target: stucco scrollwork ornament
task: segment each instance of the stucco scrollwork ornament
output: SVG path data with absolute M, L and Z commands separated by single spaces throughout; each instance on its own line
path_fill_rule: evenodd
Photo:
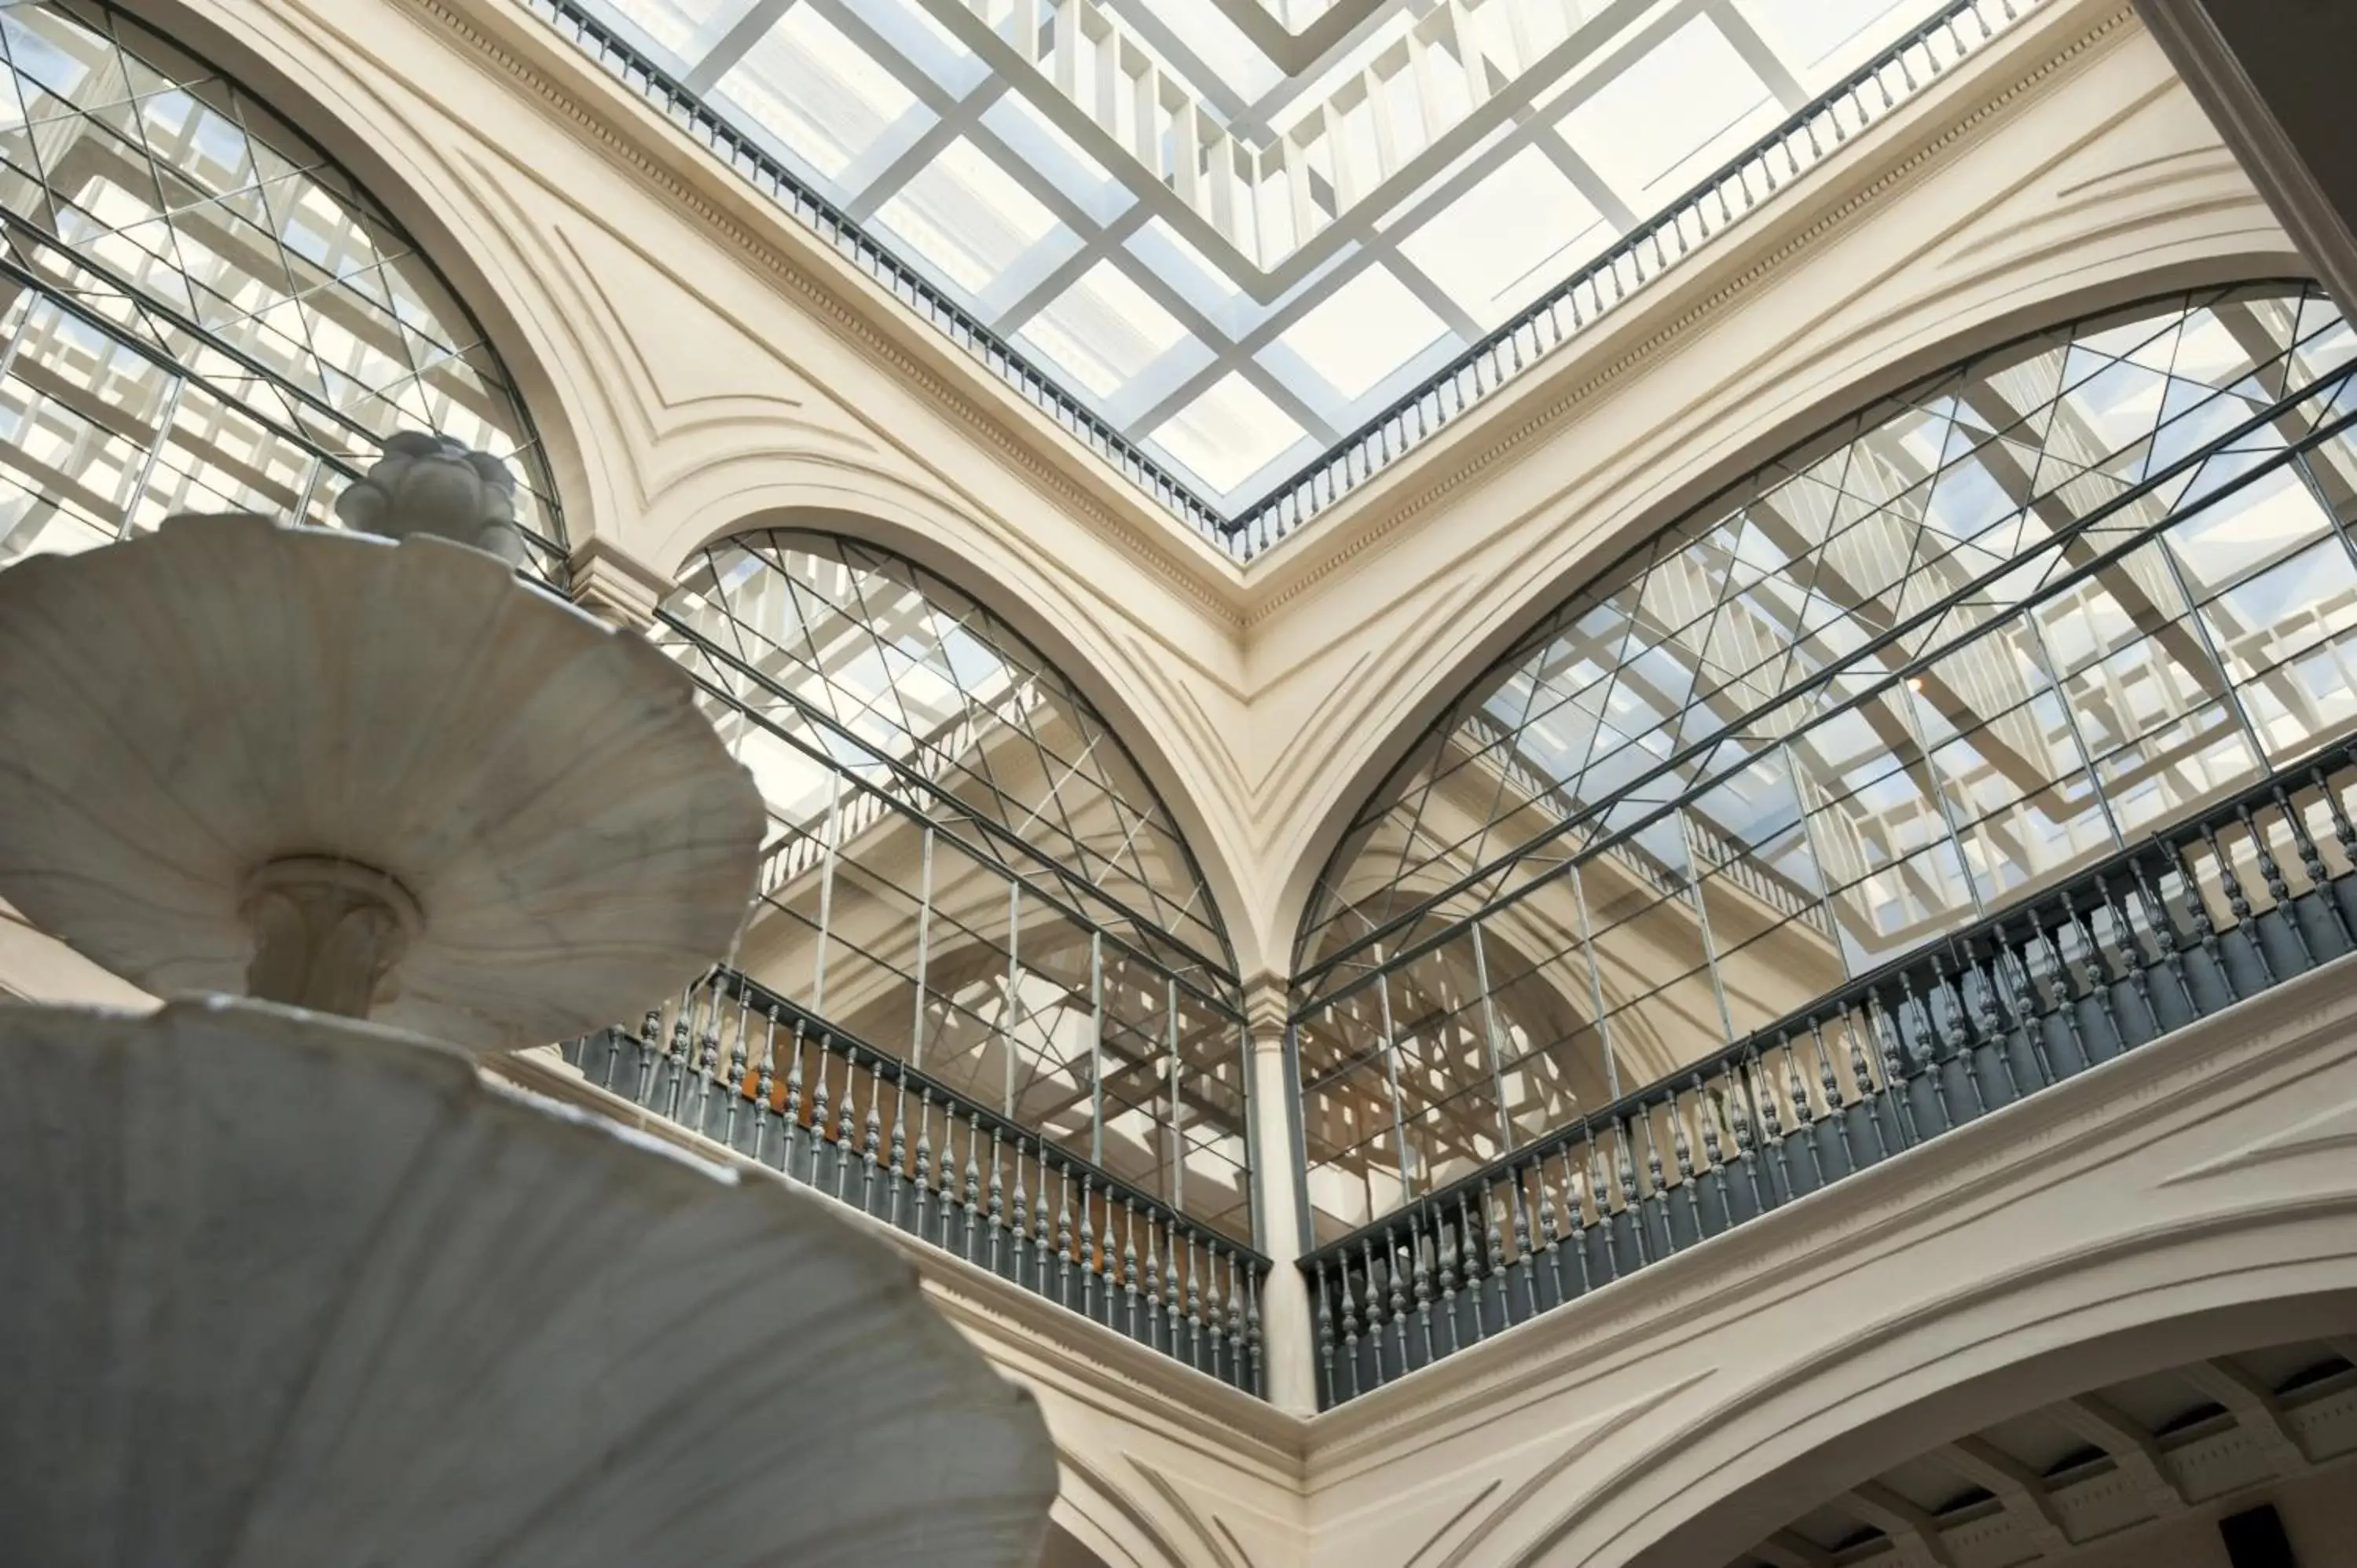
M 400 540 L 425 533 L 481 550 L 519 567 L 526 562 L 525 540 L 515 521 L 516 478 L 502 459 L 447 436 L 404 430 L 385 440 L 382 456 L 336 499 L 336 516 L 355 531 Z

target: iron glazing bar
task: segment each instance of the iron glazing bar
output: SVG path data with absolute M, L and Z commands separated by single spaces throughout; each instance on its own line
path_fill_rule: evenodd
M 919 823 L 932 822 L 945 837 L 998 874 L 1020 882 L 1029 895 L 1082 927 L 1101 930 L 1118 950 L 1160 970 L 1170 966 L 1085 910 L 1090 901 L 1103 905 L 1140 929 L 1150 931 L 1210 975 L 1234 984 L 1232 961 L 1211 959 L 1080 877 L 1079 874 L 1050 860 L 1001 825 L 966 811 L 937 783 L 877 753 L 821 709 L 713 641 L 673 611 L 658 609 L 657 623 L 710 660 L 793 709 L 798 720 L 838 739 L 893 776 L 896 784 L 923 797 L 941 800 L 956 822 L 972 827 L 984 844 L 865 779 L 852 779 L 854 786 L 881 799 L 884 808 Z M 740 712 L 776 739 L 833 772 L 842 772 L 827 749 L 798 736 L 755 708 L 713 676 L 683 665 L 701 688 Z M 1059 898 L 1032 875 L 990 849 L 1011 853 L 1080 894 L 1074 901 Z M 1238 1015 L 1238 1002 L 1182 980 L 1189 993 L 1230 1015 Z
M 933 828 L 930 821 L 923 825 L 920 850 L 918 926 L 916 935 L 910 1065 L 921 1069 L 926 1047 L 927 989 L 931 926 L 932 908 Z
M 1322 1002 L 1340 999 L 1372 983 L 1372 972 L 1318 993 L 1316 983 L 1388 935 L 1412 929 L 1433 911 L 1641 795 L 1644 789 L 1715 750 L 1725 734 L 1755 725 L 1794 701 L 1825 687 L 1948 614 L 1954 605 L 2020 568 L 2021 561 L 2008 557 L 1945 596 L 1863 640 L 1847 660 L 1802 677 L 1714 733 L 1673 753 L 1577 813 L 1550 825 L 1529 840 L 1370 928 L 1353 944 L 1303 969 L 1294 984 Z M 2172 510 L 2133 533 L 2113 537 L 2084 562 L 2051 575 L 2015 607 L 2026 610 L 2049 601 L 2101 573 L 2159 534 L 2276 473 L 2292 460 L 2357 424 L 2357 413 L 2342 414 L 2220 483 L 2182 510 Z M 2309 384 L 2229 432 L 2083 514 L 2068 530 L 2056 532 L 2038 546 L 2040 553 L 2056 553 L 2109 518 L 2199 468 L 2221 451 L 2293 408 L 2357 383 L 2357 369 L 2343 367 Z M 1935 648 L 1915 652 L 1873 682 L 1847 693 L 1842 704 L 1813 715 L 1813 724 L 1891 692 L 1905 679 L 1903 670 L 1936 658 L 1984 634 L 1976 626 Z M 1651 826 L 1679 803 L 1673 800 L 1580 846 L 1579 860 L 1594 859 Z M 1475 914 L 1487 914 L 1522 901 L 1560 872 L 1551 872 L 1497 897 Z M 1454 936 L 1451 929 L 1394 951 L 1388 962 L 1395 968 Z M 1681 789 L 1681 798 L 1699 793 L 1740 770 L 1748 762 Z

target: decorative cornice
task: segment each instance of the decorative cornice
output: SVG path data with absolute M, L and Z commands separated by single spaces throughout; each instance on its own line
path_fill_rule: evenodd
M 554 110 L 671 202 L 685 209 L 824 322 L 835 334 L 981 437 L 985 446 L 1036 489 L 1107 536 L 1213 618 L 1241 631 L 1243 624 L 1234 592 L 1242 573 L 1188 536 L 1182 542 L 1171 537 L 1178 529 L 1124 515 L 1041 453 L 1058 435 L 1006 397 L 996 410 L 975 396 L 981 377 L 952 381 L 877 325 L 878 314 L 900 308 L 878 293 L 855 303 L 845 293 L 868 295 L 872 289 L 845 270 L 832 285 L 811 263 L 839 270 L 836 260 L 780 216 L 759 233 L 651 154 L 649 136 L 625 134 L 621 116 L 641 117 L 652 136 L 682 137 L 682 134 L 597 70 L 586 58 L 561 66 L 574 80 L 560 82 L 544 63 L 527 59 L 468 12 L 470 4 L 511 5 L 511 0 L 408 0 L 413 6 Z M 605 112 L 593 112 L 587 99 L 592 91 L 605 94 Z M 712 161 L 703 150 L 688 146 L 687 156 Z M 1094 456 L 1075 451 L 1076 460 L 1095 465 Z M 566 48 L 552 35 L 551 52 Z
M 1243 985 L 1246 1025 L 1256 1047 L 1281 1046 L 1289 1014 L 1289 981 L 1284 976 L 1267 971 L 1247 978 Z
M 2100 46 L 2117 41 L 2135 13 L 2124 4 L 1991 98 L 1983 100 L 1934 137 L 1832 205 L 1711 291 L 1695 299 L 1638 342 L 1534 409 L 1531 401 L 1579 369 L 1582 357 L 1576 347 L 1555 367 L 1540 369 L 1522 389 L 1515 389 L 1372 482 L 1320 524 L 1323 555 L 1245 610 L 1246 628 L 1258 628 L 1285 606 L 1525 448 L 1577 409 L 1642 366 L 1823 242 L 1866 208 L 1885 200 L 1921 176 L 1943 154 L 2002 113 L 2026 106 L 2069 70 L 2093 58 Z M 1798 204 L 1783 212 L 1772 212 L 1716 255 L 1706 250 L 1693 264 L 1693 272 L 1706 275 L 1736 263 L 1746 252 L 1744 239 L 1763 245 L 1806 209 Z M 1893 136 L 1928 115 L 1942 99 L 1927 95 L 1874 128 Z M 1630 306 L 1632 321 L 1680 297 L 1674 275 Z M 1275 552 L 1247 574 L 1280 575 L 1290 563 Z M 1982 59 L 2003 60 L 2018 47 L 2009 40 Z M 1511 426 L 1499 424 L 1519 407 L 1523 416 Z

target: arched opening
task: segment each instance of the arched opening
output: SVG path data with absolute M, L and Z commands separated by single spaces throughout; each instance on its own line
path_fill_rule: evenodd
M 2179 1568 L 2218 1562 L 2220 1517 L 2280 1504 L 2288 1542 L 2304 1549 L 2299 1563 L 2328 1563 L 2357 1526 L 2346 1497 L 2346 1471 L 2357 1466 L 2357 1423 L 2348 1412 L 2357 1391 L 2357 1342 L 2309 1338 L 2245 1348 L 2083 1388 L 2057 1389 L 2051 1400 L 1886 1462 L 1872 1477 L 1802 1508 L 1731 1563 L 1728 1568 L 1765 1568 L 1822 1557 L 1857 1564 L 1966 1559 L 2077 1568 L 2128 1563 Z
M 738 970 L 864 1047 L 920 1070 L 950 1092 L 1239 1242 L 1252 1239 L 1243 1039 L 1232 961 L 1203 877 L 1170 816 L 1103 717 L 1039 650 L 958 586 L 892 552 L 836 534 L 775 529 L 720 540 L 692 556 L 654 635 L 697 681 L 715 721 L 761 784 L 772 814 L 759 894 L 735 961 Z M 1109 1207 L 1091 1228 L 1108 1236 L 1126 1219 Z
M 0 101 L 0 189 L 6 243 L 0 259 L 0 407 L 11 424 L 0 460 L 0 564 L 27 553 L 82 549 L 152 527 L 172 510 L 256 510 L 329 525 L 334 497 L 397 428 L 434 430 L 507 458 L 520 478 L 519 519 L 536 541 L 535 565 L 545 577 L 561 572 L 563 528 L 538 443 L 506 369 L 430 261 L 350 173 L 229 75 L 101 0 L 32 0 L 0 14 L 6 93 Z
M 1297 949 L 1294 1007 L 1303 1046 L 1305 1119 L 1383 1131 L 1308 1176 L 1325 1238 L 1447 1186 L 1471 1166 L 1617 1101 L 1775 1032 L 1816 1002 L 2054 887 L 2147 833 L 2296 768 L 2357 723 L 2357 671 L 2347 630 L 2357 598 L 2357 487 L 2348 396 L 2357 340 L 2320 294 L 2298 283 L 2211 288 L 2112 310 L 1983 353 L 1841 421 L 1646 540 L 1546 618 L 1457 698 L 1348 828 L 1312 901 Z M 1639 1174 L 1678 1144 L 1740 1136 L 1740 1106 L 1677 1111 L 1634 1140 Z M 1576 1061 L 1578 1101 L 1518 1090 L 1512 1071 L 1534 1049 Z M 2185 867 L 2190 886 L 2223 896 L 2233 873 L 2214 853 Z M 1532 1202 L 1588 1205 L 1584 1170 Z
M 2205 1564 L 2226 1563 L 2217 1526 L 2221 1517 L 2276 1501 L 2302 1563 L 2335 1562 L 2351 1516 L 2345 1491 L 2357 1460 L 2357 1344 L 2337 1326 L 2347 1321 L 2345 1298 L 2301 1298 L 2148 1325 L 1970 1379 L 1782 1463 L 1663 1532 L 1630 1561 L 1648 1566 L 1706 1563 L 1738 1568 L 1824 1562 L 1855 1564 L 1996 1563 L 2110 1568 L 2113 1563 Z

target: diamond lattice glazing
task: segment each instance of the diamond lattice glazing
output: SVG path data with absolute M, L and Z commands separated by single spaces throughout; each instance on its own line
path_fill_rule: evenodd
M 434 430 L 510 459 L 522 478 L 519 520 L 544 542 L 562 536 L 538 448 L 503 367 L 412 241 L 331 159 L 219 72 L 102 5 L 23 0 L 0 7 L 0 564 L 35 551 L 72 551 L 115 539 L 178 510 L 267 511 L 330 525 L 333 497 L 396 428 Z
M 2357 717 L 2357 443 L 2341 426 L 2357 409 L 2357 338 L 2314 290 L 2270 285 L 2218 291 L 2131 308 L 2007 347 L 1883 402 L 1781 458 L 1605 571 L 1457 700 L 1354 823 L 1324 877 L 1299 948 L 1302 1058 L 1314 1189 L 1329 1219 L 1346 1226 L 1766 1026 L 1843 983 L 1990 913 L 2345 731 Z
M 762 786 L 773 820 L 759 898 L 743 940 L 739 967 L 844 1029 L 1241 1240 L 1250 1238 L 1242 1043 L 1232 959 L 1203 881 L 1168 815 L 1094 708 L 1028 642 L 952 585 L 892 553 L 834 536 L 772 531 L 731 538 L 693 559 L 657 636 L 703 684 L 716 721 Z

